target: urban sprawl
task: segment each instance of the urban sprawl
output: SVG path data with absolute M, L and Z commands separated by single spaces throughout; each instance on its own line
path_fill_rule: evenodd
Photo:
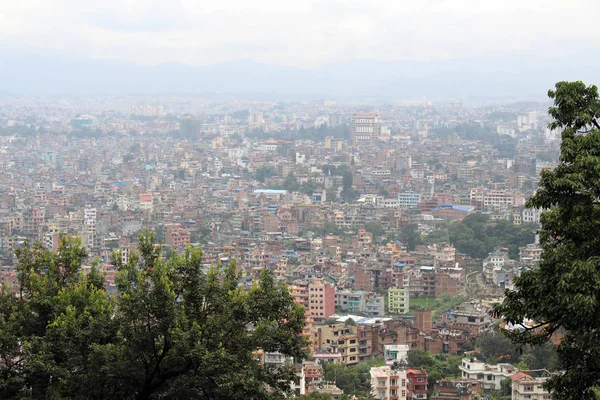
M 525 200 L 536 191 L 540 170 L 553 168 L 557 164 L 560 132 L 548 129 L 547 104 L 522 102 L 490 105 L 466 105 L 459 102 L 416 101 L 376 106 L 349 105 L 330 100 L 300 103 L 207 100 L 190 96 L 71 97 L 0 97 L 0 283 L 19 292 L 14 250 L 29 240 L 56 250 L 63 235 L 79 236 L 89 253 L 88 263 L 99 262 L 107 289 L 115 292 L 113 256 L 117 253 L 125 264 L 137 246 L 139 232 L 152 231 L 166 258 L 191 246 L 202 248 L 205 268 L 234 263 L 243 278 L 239 284 L 249 288 L 267 268 L 305 309 L 307 323 L 303 333 L 309 344 L 310 360 L 294 360 L 277 353 L 260 352 L 256 355 L 265 366 L 296 365 L 295 394 L 321 393 L 333 399 L 361 394 L 378 399 L 480 399 L 506 388 L 513 399 L 550 399 L 542 384 L 552 372 L 515 360 L 509 351 L 489 355 L 480 343 L 503 335 L 497 332 L 500 323 L 488 313 L 517 275 L 538 263 L 541 251 L 535 234 L 540 218 L 539 210 L 525 208 Z M 433 374 L 431 364 L 414 365 L 412 354 L 420 354 L 436 363 L 456 364 L 451 370 Z M 362 365 L 368 365 L 351 387 L 342 376 Z

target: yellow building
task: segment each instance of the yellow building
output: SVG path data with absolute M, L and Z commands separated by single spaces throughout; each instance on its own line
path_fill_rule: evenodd
M 341 354 L 341 360 L 346 366 L 351 365 L 355 365 L 359 363 L 359 354 L 358 345 L 357 326 L 340 323 L 329 325 L 318 325 L 314 327 L 313 343 L 317 349 L 322 349 L 329 348 L 335 353 Z
M 388 312 L 395 314 L 404 314 L 409 312 L 409 292 L 407 288 L 390 288 L 388 291 Z

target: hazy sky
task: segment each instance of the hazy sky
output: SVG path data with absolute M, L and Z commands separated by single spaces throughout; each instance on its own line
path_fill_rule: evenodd
M 360 58 L 383 60 L 431 60 L 516 54 L 527 54 L 543 57 L 566 52 L 577 46 L 600 49 L 600 25 L 597 21 L 600 10 L 600 1 L 594 0 L 254 0 L 99 0 L 0 0 L 0 51 L 23 49 L 30 51 L 42 50 L 98 58 L 130 61 L 143 64 L 174 62 L 201 65 L 240 59 L 303 67 L 314 67 L 329 63 Z

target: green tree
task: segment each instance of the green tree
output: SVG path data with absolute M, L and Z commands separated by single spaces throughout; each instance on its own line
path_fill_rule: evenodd
M 554 121 L 548 126 L 552 129 L 563 128 L 559 166 L 553 170 L 542 172 L 538 191 L 527 202 L 527 207 L 544 209 L 541 219 L 540 241 L 543 251 L 538 268 L 524 272 L 514 280 L 515 289 L 506 291 L 504 302 L 495 309 L 496 315 L 513 324 L 519 324 L 525 319 L 534 320 L 536 325 L 524 330 L 510 332 L 509 336 L 517 345 L 546 343 L 554 332 L 561 330 L 566 334 L 557 348 L 559 367 L 566 372 L 550 379 L 546 385 L 558 399 L 580 399 L 595 398 L 594 388 L 600 384 L 600 308 L 598 288 L 600 284 L 600 204 L 600 102 L 597 86 L 587 86 L 581 82 L 559 82 L 547 94 L 555 101 L 549 112 Z
M 384 235 L 385 231 L 381 224 L 377 222 L 367 222 L 365 225 L 365 230 L 366 230 L 371 233 L 372 233 L 374 238 L 377 238 L 383 235 Z
M 346 169 L 343 173 L 342 178 L 342 186 L 344 191 L 351 189 L 351 188 L 353 184 L 353 175 L 351 171 L 347 170 Z
M 400 235 L 400 240 L 406 245 L 408 250 L 410 251 L 414 250 L 416 246 L 424 244 L 419 231 L 418 225 L 414 224 L 410 224 L 401 228 Z
M 276 175 L 276 171 L 274 167 L 270 166 L 260 166 L 255 172 L 255 179 L 260 182 L 264 182 L 266 179 Z
M 283 189 L 288 191 L 291 192 L 295 192 L 299 191 L 300 187 L 300 185 L 298 181 L 296 176 L 292 173 L 289 173 L 285 180 L 283 184 Z
M 325 364 L 324 373 L 324 379 L 335 383 L 340 389 L 344 390 L 344 392 L 349 394 L 354 392 L 360 385 L 360 380 L 357 369 L 353 367 L 346 367 L 344 363 L 338 362 Z
M 119 268 L 115 278 L 119 296 L 110 297 L 103 287 L 103 279 L 94 266 L 88 275 L 81 273 L 82 264 L 87 256 L 80 240 L 63 239 L 59 251 L 54 253 L 36 244 L 17 250 L 20 287 L 19 297 L 3 289 L 0 298 L 0 398 L 107 399 L 191 398 L 198 399 L 238 398 L 275 399 L 285 396 L 295 375 L 291 366 L 274 369 L 260 367 L 255 351 L 279 352 L 297 358 L 304 357 L 304 343 L 298 337 L 304 325 L 304 312 L 293 300 L 286 288 L 276 283 L 268 270 L 262 273 L 259 281 L 247 292 L 240 287 L 235 264 L 213 268 L 205 276 L 201 271 L 202 252 L 192 247 L 183 254 L 175 254 L 166 262 L 161 257 L 161 247 L 155 245 L 153 235 L 147 232 L 139 237 L 139 252 L 131 253 L 128 264 L 123 264 L 118 253 L 112 262 Z

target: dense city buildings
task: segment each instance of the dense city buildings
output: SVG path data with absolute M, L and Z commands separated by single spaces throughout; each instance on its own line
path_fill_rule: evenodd
M 458 357 L 473 350 L 479 337 L 495 328 L 488 310 L 519 273 L 540 263 L 541 248 L 534 236 L 541 210 L 524 208 L 524 200 L 536 190 L 539 170 L 554 166 L 558 146 L 556 135 L 543 129 L 548 119 L 539 109 L 524 109 L 519 105 L 472 106 L 426 102 L 377 107 L 352 105 L 334 101 L 295 103 L 211 100 L 192 97 L 127 96 L 110 99 L 89 97 L 85 106 L 59 98 L 0 97 L 0 283 L 18 293 L 15 251 L 29 241 L 56 250 L 64 236 L 79 236 L 89 255 L 87 264 L 99 263 L 107 288 L 115 294 L 116 256 L 127 264 L 135 255 L 139 232 L 152 231 L 165 259 L 195 246 L 202 248 L 204 273 L 212 266 L 235 266 L 240 275 L 240 289 L 251 289 L 266 269 L 287 289 L 306 316 L 302 334 L 312 361 L 292 360 L 278 353 L 259 351 L 256 356 L 267 369 L 293 365 L 298 372 L 294 388 L 298 396 L 315 392 L 339 399 L 343 390 L 325 378 L 329 364 L 341 363 L 348 368 L 380 360 L 384 365 L 370 369 L 371 395 L 379 399 L 406 399 L 447 398 L 466 399 L 488 389 L 499 389 L 501 381 L 516 374 L 516 368 L 506 364 L 490 365 L 466 358 L 456 379 L 430 380 L 423 365 L 407 365 L 406 352 L 415 351 Z M 543 395 L 528 375 L 512 383 L 517 396 Z M 491 230 L 502 227 L 503 238 L 491 240 Z

